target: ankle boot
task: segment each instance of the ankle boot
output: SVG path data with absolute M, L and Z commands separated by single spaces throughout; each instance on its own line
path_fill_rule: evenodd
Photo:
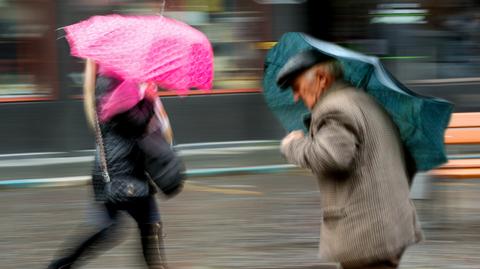
M 141 229 L 141 239 L 144 257 L 149 269 L 168 269 L 167 263 L 165 255 L 164 240 L 164 236 L 161 222 L 153 224 L 145 224 Z
M 73 262 L 71 258 L 69 257 L 65 257 L 67 258 L 62 258 L 52 261 L 48 267 L 46 268 L 49 269 L 70 269 Z

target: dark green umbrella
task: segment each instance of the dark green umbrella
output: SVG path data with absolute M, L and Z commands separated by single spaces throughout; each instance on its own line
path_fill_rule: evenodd
M 413 158 L 419 171 L 427 171 L 447 161 L 444 146 L 444 132 L 448 125 L 453 108 L 452 104 L 444 100 L 420 95 L 412 91 L 398 81 L 383 67 L 378 58 L 361 54 L 344 48 L 332 43 L 322 41 L 301 33 L 288 33 L 283 35 L 279 41 L 269 52 L 265 61 L 265 75 L 263 85 L 263 90 L 267 103 L 284 127 L 289 131 L 308 128 L 303 122 L 309 112 L 301 102 L 294 104 L 292 91 L 281 91 L 276 83 L 277 73 L 290 58 L 302 51 L 314 49 L 336 59 L 341 63 L 344 73 L 344 79 L 359 89 L 363 89 L 377 100 L 388 112 L 399 129 L 401 139 Z

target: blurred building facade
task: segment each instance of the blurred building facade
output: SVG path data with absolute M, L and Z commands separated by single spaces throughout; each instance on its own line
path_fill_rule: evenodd
M 320 1 L 202 0 L 168 0 L 166 4 L 165 15 L 185 21 L 205 32 L 214 45 L 216 69 L 215 89 L 259 89 L 262 72 L 262 64 L 265 51 L 257 47 L 258 42 L 275 41 L 285 31 L 302 31 L 325 40 L 333 41 L 366 53 L 380 56 L 391 70 L 402 80 L 476 77 L 480 72 L 480 30 L 480 1 L 469 0 L 455 1 L 451 0 L 393 1 L 367 0 Z M 2 71 L 0 78 L 0 97 L 47 96 L 62 94 L 73 95 L 78 94 L 82 68 L 79 60 L 69 56 L 61 27 L 74 23 L 93 15 L 114 13 L 131 14 L 152 14 L 160 12 L 160 1 L 144 0 L 137 1 L 123 0 L 0 0 L 0 67 Z
M 369 54 L 378 56 L 395 76 L 421 93 L 443 97 L 457 103 L 457 111 L 478 111 L 480 76 L 480 0 L 419 0 L 415 1 L 353 0 L 167 0 L 164 15 L 183 20 L 206 33 L 212 42 L 215 54 L 215 76 L 214 89 L 209 96 L 185 99 L 173 97 L 165 100 L 167 108 L 171 111 L 175 127 L 179 130 L 179 142 L 278 138 L 284 133 L 265 107 L 260 91 L 263 72 L 263 60 L 267 50 L 285 31 L 300 31 Z M 80 21 L 94 15 L 114 13 L 129 14 L 159 14 L 162 0 L 0 0 L 0 116 L 5 120 L 0 128 L 2 144 L 0 152 L 58 149 L 82 149 L 91 147 L 90 136 L 86 130 L 81 109 L 82 60 L 71 57 L 61 27 Z M 212 133 L 205 130 L 213 126 L 223 126 Z M 191 115 L 202 115 L 200 120 Z

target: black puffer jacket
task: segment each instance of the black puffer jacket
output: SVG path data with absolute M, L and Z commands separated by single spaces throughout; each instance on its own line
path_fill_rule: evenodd
M 182 186 L 178 182 L 174 182 L 169 186 L 168 175 L 168 171 L 178 171 L 178 169 L 169 169 L 172 165 L 176 166 L 181 165 L 183 170 L 183 164 L 177 157 L 163 138 L 162 132 L 155 132 L 146 134 L 147 126 L 154 113 L 154 105 L 151 101 L 143 100 L 133 108 L 128 111 L 118 115 L 106 123 L 100 124 L 105 151 L 109 175 L 112 181 L 130 177 L 144 181 L 149 185 L 150 194 L 156 193 L 156 188 L 152 183 L 151 179 L 153 179 L 166 195 L 171 195 L 178 192 Z M 98 148 L 96 151 L 95 163 L 92 174 L 95 199 L 99 201 L 106 201 L 104 190 L 105 185 L 99 160 Z M 115 80 L 103 77 L 97 78 L 97 90 L 99 98 L 119 84 Z
M 115 117 L 107 123 L 101 123 L 100 126 L 107 162 L 108 172 L 112 181 L 114 180 L 131 177 L 147 181 L 144 164 L 143 155 L 137 144 L 137 140 L 143 133 L 147 124 L 153 113 L 153 105 L 147 102 L 143 101 L 130 110 Z M 100 163 L 99 151 L 97 145 L 94 167 L 92 173 L 92 180 L 96 200 L 105 202 L 106 198 L 104 191 L 105 184 Z M 120 82 L 109 77 L 98 76 L 96 85 L 97 109 L 101 106 L 101 98 L 115 88 Z

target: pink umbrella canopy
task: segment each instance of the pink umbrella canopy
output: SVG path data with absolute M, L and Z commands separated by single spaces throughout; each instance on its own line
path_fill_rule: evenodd
M 76 57 L 93 59 L 99 66 L 102 73 L 111 75 L 127 81 L 138 83 L 144 82 L 157 84 L 159 87 L 170 90 L 174 90 L 181 94 L 192 88 L 207 90 L 212 88 L 213 74 L 213 53 L 211 44 L 203 33 L 186 24 L 176 20 L 162 16 L 137 16 L 107 15 L 105 16 L 94 16 L 87 20 L 65 27 L 66 36 L 71 48 L 71 54 Z

